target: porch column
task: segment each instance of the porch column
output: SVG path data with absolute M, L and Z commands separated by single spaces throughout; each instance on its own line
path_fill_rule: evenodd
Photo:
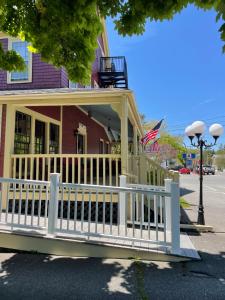
M 124 97 L 121 103 L 121 112 L 120 116 L 121 122 L 121 161 L 122 175 L 126 175 L 128 171 L 128 101 L 127 97 Z
M 5 139 L 4 159 L 4 169 L 3 176 L 7 178 L 11 176 L 11 156 L 14 152 L 14 144 L 15 124 L 15 110 L 14 106 L 7 104 L 6 113 L 6 120 Z
M 31 154 L 35 154 L 35 119 L 33 116 L 31 119 L 31 137 L 30 148 L 30 152 Z
M 7 104 L 6 109 L 6 117 L 5 132 L 2 132 L 2 136 L 4 133 L 5 137 L 4 154 L 3 160 L 4 158 L 3 169 L 3 176 L 4 178 L 8 178 L 12 177 L 12 169 L 11 156 L 14 152 L 14 145 L 15 125 L 15 110 L 14 106 Z M 6 209 L 7 203 L 6 205 L 7 199 L 7 184 L 2 184 L 2 209 Z
M 2 125 L 2 103 L 0 106 L 0 149 L 1 147 L 1 139 Z
M 137 128 L 135 124 L 133 127 L 133 147 L 134 155 L 137 156 L 138 152 L 137 136 Z

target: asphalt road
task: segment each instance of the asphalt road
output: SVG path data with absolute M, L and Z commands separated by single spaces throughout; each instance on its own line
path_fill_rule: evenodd
M 225 235 L 224 231 L 225 213 L 225 175 L 204 176 L 204 196 L 206 223 L 215 227 L 215 233 L 206 233 L 200 234 L 190 233 L 190 237 L 201 256 L 203 260 L 183 263 L 141 262 L 130 260 L 121 260 L 85 258 L 71 258 L 34 254 L 0 253 L 0 300 L 17 299 L 25 300 L 36 299 L 44 300 L 59 299 L 101 299 L 113 299 L 186 300 L 225 300 Z M 194 175 L 181 176 L 181 186 L 185 198 L 192 206 L 186 210 L 187 215 L 194 221 L 197 217 L 198 191 L 198 177 Z
M 206 225 L 210 225 L 214 227 L 215 232 L 225 232 L 225 173 L 220 173 L 216 175 L 203 175 L 203 202 L 205 214 L 205 221 Z M 197 221 L 197 214 L 199 199 L 199 176 L 196 174 L 189 175 L 181 175 L 180 181 L 181 193 L 188 202 L 193 205 L 188 212 L 188 214 L 192 222 Z

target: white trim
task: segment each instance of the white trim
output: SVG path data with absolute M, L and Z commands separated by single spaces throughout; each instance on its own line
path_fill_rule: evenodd
M 101 44 L 98 38 L 97 37 L 97 42 L 99 47 L 101 51 L 102 56 L 105 56 L 105 54 Z M 102 39 L 103 39 L 103 38 L 102 37 Z
M 95 89 L 99 88 L 99 84 L 94 80 L 93 84 L 94 82 L 94 87 Z
M 63 126 L 63 107 L 65 106 L 60 106 L 60 122 L 61 124 L 59 132 L 59 143 L 60 141 L 59 150 L 60 155 L 62 152 L 62 142 Z
M 22 80 L 12 81 L 11 78 L 11 72 L 7 72 L 7 84 L 11 84 L 24 83 L 31 83 L 32 81 L 32 53 L 28 50 L 29 57 L 28 70 L 28 79 L 26 80 Z M 21 40 L 19 39 L 10 37 L 9 39 L 8 37 L 8 50 L 12 50 L 12 42 L 21 42 Z

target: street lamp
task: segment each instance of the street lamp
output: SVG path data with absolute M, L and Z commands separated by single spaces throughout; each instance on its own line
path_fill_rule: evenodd
M 215 145 L 218 139 L 223 133 L 224 130 L 221 124 L 214 124 L 210 126 L 209 131 L 209 132 L 214 139 L 214 143 L 207 144 L 207 143 L 206 139 L 205 141 L 202 136 L 204 132 L 206 127 L 204 122 L 200 121 L 196 121 L 191 125 L 190 125 L 185 129 L 185 133 L 189 138 L 191 142 L 191 145 L 195 147 L 200 149 L 200 162 L 199 171 L 200 189 L 199 198 L 198 215 L 198 219 L 197 223 L 201 225 L 205 225 L 204 213 L 203 200 L 203 147 L 205 148 L 209 148 Z M 197 143 L 192 142 L 196 136 L 197 142 Z

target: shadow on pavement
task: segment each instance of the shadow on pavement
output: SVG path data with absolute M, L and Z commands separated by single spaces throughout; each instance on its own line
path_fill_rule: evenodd
M 180 196 L 183 196 L 194 192 L 196 191 L 185 188 L 182 188 L 181 186 L 180 191 Z
M 53 257 L 48 255 L 19 253 L 13 254 L 3 261 L 1 265 L 0 276 L 0 299 L 35 299 L 68 299 L 164 299 L 224 299 L 225 291 L 225 280 L 224 276 L 225 264 L 225 252 L 215 255 L 201 252 L 202 260 L 198 262 L 194 261 L 181 263 L 149 262 L 143 262 L 131 260 L 113 260 L 97 258 L 83 258 Z

